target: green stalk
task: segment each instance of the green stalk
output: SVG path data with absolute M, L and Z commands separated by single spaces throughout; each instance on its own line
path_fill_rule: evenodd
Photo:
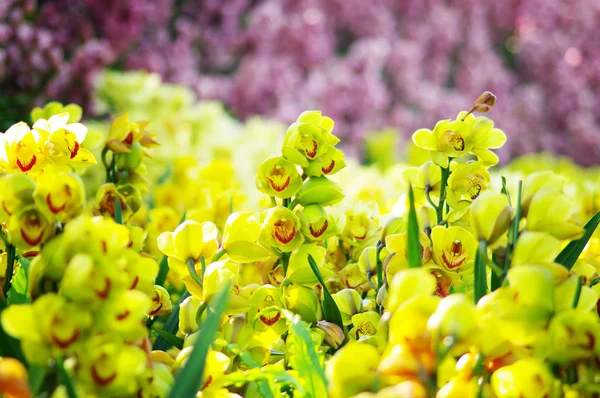
M 5 296 L 6 296 L 11 287 L 11 282 L 14 270 L 14 266 L 16 251 L 15 245 L 8 244 L 6 248 L 7 250 L 7 264 L 5 272 L 5 277 L 3 285 L 3 291 Z
M 218 261 L 221 257 L 226 254 L 226 253 L 225 249 L 222 248 L 218 250 L 212 258 L 210 263 Z
M 195 260 L 192 258 L 188 258 L 186 262 L 188 270 L 193 280 L 201 287 L 203 287 L 203 284 L 201 279 L 198 275 L 195 268 Z
M 482 297 L 486 295 L 487 291 L 487 282 L 485 257 L 487 257 L 487 242 L 483 240 L 479 242 L 478 249 L 476 253 L 475 263 L 474 278 L 474 301 L 476 305 Z
M 383 270 L 382 261 L 380 260 L 380 256 L 381 250 L 386 246 L 380 241 L 377 242 L 376 251 L 376 256 L 377 278 L 377 292 L 379 292 L 379 290 L 383 285 Z
M 450 173 L 449 167 L 445 168 L 441 168 L 441 181 L 440 196 L 438 205 L 436 209 L 437 217 L 437 223 L 440 224 L 443 219 L 444 203 L 446 196 L 446 189 L 447 183 Z

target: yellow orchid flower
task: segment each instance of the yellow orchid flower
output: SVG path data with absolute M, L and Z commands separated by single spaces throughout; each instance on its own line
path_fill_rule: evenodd
M 371 345 L 351 342 L 336 352 L 326 365 L 326 374 L 329 381 L 328 389 L 329 393 L 332 398 L 349 398 L 363 391 L 368 391 L 373 389 L 375 385 L 377 377 L 377 369 L 380 359 L 380 355 L 376 348 Z
M 424 129 L 417 130 L 412 136 L 413 142 L 420 148 L 430 151 L 431 160 L 440 167 L 447 168 L 449 164 L 449 158 L 459 157 L 469 153 L 473 147 L 472 128 L 470 121 L 464 121 L 460 120 L 443 120 L 438 122 L 434 128 L 434 130 Z
M 309 161 L 309 166 L 304 169 L 307 176 L 316 177 L 323 175 L 332 175 L 343 169 L 346 165 L 343 152 L 332 145 L 328 145 L 327 151 L 315 160 Z
M 474 236 L 467 230 L 461 227 L 455 226 L 449 227 L 437 226 L 432 229 L 431 237 L 433 244 L 433 258 L 436 264 L 446 273 L 455 274 L 467 272 L 471 271 L 473 266 L 477 249 L 477 242 Z
M 471 119 L 472 127 L 472 140 L 473 144 L 470 150 L 470 153 L 474 154 L 483 165 L 487 167 L 495 165 L 498 163 L 498 156 L 488 149 L 496 149 L 502 147 L 506 141 L 506 134 L 501 130 L 494 127 L 494 122 L 488 118 L 484 117 L 474 117 Z M 461 112 L 456 119 L 462 120 L 464 117 L 464 112 Z M 471 113 L 465 120 L 466 123 L 473 115 Z
M 526 358 L 520 360 L 509 366 L 502 367 L 494 372 L 492 376 L 491 382 L 494 392 L 498 398 L 527 397 L 545 397 L 553 395 L 555 380 L 552 374 L 545 363 L 535 358 Z
M 198 223 L 194 221 L 187 220 L 181 224 L 172 232 L 164 232 L 158 238 L 158 247 L 161 252 L 168 256 L 169 268 L 181 276 L 188 275 L 187 264 L 188 260 L 192 261 L 196 264 L 200 264 L 202 256 L 208 263 L 218 249 L 217 234 L 218 234 L 216 226 L 211 222 Z
M 34 182 L 31 178 L 24 174 L 18 174 L 11 174 L 1 177 L 0 178 L 0 222 L 8 222 L 11 216 L 27 205 L 33 205 L 33 193 L 36 186 Z
M 47 294 L 42 296 L 32 304 L 12 305 L 2 312 L 1 320 L 3 329 L 10 335 L 21 340 L 24 353 L 29 362 L 39 364 L 45 364 L 50 357 L 73 350 L 73 346 L 81 341 L 86 331 L 92 324 L 92 318 L 90 313 L 67 301 L 61 296 L 54 294 Z
M 26 250 L 38 247 L 49 239 L 55 232 L 55 223 L 35 206 L 27 206 L 14 213 L 10 218 L 8 225 L 8 241 L 20 250 Z
M 555 284 L 564 281 L 568 278 L 569 272 L 565 267 L 554 262 L 561 248 L 561 242 L 550 234 L 542 232 L 523 231 L 520 235 L 515 246 L 511 263 L 511 267 L 527 265 L 538 265 L 546 268 L 552 273 Z
M 309 166 L 309 160 L 315 160 L 327 151 L 327 145 L 333 136 L 330 134 L 333 127 L 333 121 L 326 117 L 322 117 L 318 111 L 302 113 L 296 122 L 289 127 L 284 138 L 284 142 L 282 148 L 282 152 L 286 159 L 293 163 L 305 168 Z
M 386 248 L 390 255 L 389 259 L 385 260 L 385 264 L 387 265 L 386 272 L 388 280 L 392 280 L 395 274 L 402 269 L 408 268 L 407 251 L 407 244 L 408 234 L 405 232 L 397 234 L 388 235 L 385 240 Z M 423 265 L 429 262 L 432 257 L 432 251 L 430 245 L 430 240 L 424 232 L 420 231 L 419 234 L 419 240 L 421 247 L 421 264 Z
M 45 139 L 43 151 L 50 161 L 58 166 L 70 164 L 77 165 L 83 165 L 96 164 L 96 160 L 93 154 L 88 150 L 81 146 L 87 134 L 87 127 L 80 123 L 69 123 L 70 113 L 63 113 L 51 116 L 48 120 L 39 118 L 32 127 Z
M 39 176 L 33 196 L 38 208 L 42 209 L 53 219 L 60 222 L 66 222 L 80 214 L 85 205 L 85 193 L 83 183 L 77 175 L 70 173 L 61 173 L 45 172 Z
M 472 201 L 476 199 L 481 192 L 485 191 L 490 183 L 491 178 L 489 173 L 482 162 L 477 161 L 475 162 L 451 164 L 451 168 L 452 172 L 448 180 L 447 194 L 446 198 L 449 205 L 453 208 L 457 206 L 460 200 L 467 200 Z
M 563 193 L 552 187 L 539 190 L 535 193 L 531 199 L 527 215 L 527 228 L 532 231 L 536 231 L 547 232 L 559 239 L 578 239 L 584 232 L 583 228 L 574 220 L 573 215 L 575 208 L 575 202 L 567 194 Z
M 20 173 L 37 172 L 43 169 L 46 160 L 43 153 L 43 146 L 44 140 L 41 134 L 36 130 L 31 130 L 25 122 L 20 122 L 11 126 L 5 133 L 0 135 L 0 169 L 4 169 L 8 173 L 22 172 Z
M 510 225 L 512 217 L 512 209 L 509 204 L 508 197 L 501 193 L 487 191 L 479 195 L 479 196 L 473 203 L 471 207 L 471 224 L 478 240 L 485 240 L 489 245 L 493 245 L 508 229 Z
M 256 184 L 257 188 L 262 192 L 270 196 L 281 198 L 289 198 L 293 196 L 299 191 L 302 186 L 302 179 L 294 164 L 282 157 L 271 157 L 264 161 L 259 168 Z
M 337 233 L 337 226 L 335 220 L 331 214 L 328 214 L 322 206 L 316 204 L 304 207 L 303 209 L 296 212 L 297 215 L 301 223 L 301 230 L 307 240 L 312 242 L 326 240 Z
M 296 215 L 292 211 L 285 207 L 278 206 L 267 211 L 261 228 L 261 232 L 259 238 L 259 242 L 265 247 L 274 247 L 282 251 L 291 252 L 300 246 L 303 242 L 304 238 L 300 230 L 301 226 L 300 221 Z
M 430 197 L 437 205 L 440 196 L 441 182 L 441 172 L 439 166 L 429 160 L 418 167 L 411 167 L 406 169 L 403 173 L 404 179 L 412 186 L 416 203 L 422 205 L 427 203 L 426 196 L 427 190 Z
M 258 243 L 258 239 L 261 231 L 261 226 L 258 213 L 248 212 L 233 212 L 227 219 L 223 232 L 222 247 L 230 258 L 235 261 L 241 263 L 248 263 L 256 261 L 265 261 L 271 256 L 270 252 Z

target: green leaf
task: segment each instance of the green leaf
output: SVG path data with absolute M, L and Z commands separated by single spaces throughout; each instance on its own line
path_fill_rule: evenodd
M 115 197 L 115 213 L 114 218 L 115 222 L 122 225 L 123 224 L 123 220 L 121 204 L 118 198 Z
M 179 319 L 180 305 L 186 298 L 190 296 L 189 292 L 186 291 L 182 296 L 179 302 L 175 307 L 169 316 L 162 330 L 166 332 L 174 335 L 177 331 L 179 326 Z M 165 351 L 171 347 L 173 343 L 171 343 L 160 334 L 153 345 L 153 350 L 160 350 Z
M 12 281 L 12 286 L 7 295 L 7 302 L 9 305 L 18 304 L 26 304 L 31 302 L 30 298 L 28 297 L 27 292 L 28 283 L 26 273 L 22 267 L 18 267 L 15 272 Z
M 37 396 L 44 382 L 47 372 L 46 367 L 38 365 L 30 365 L 28 369 L 28 380 L 31 391 L 33 396 Z
M 487 243 L 484 241 L 480 241 L 476 255 L 474 268 L 474 301 L 476 305 L 480 299 L 487 294 L 487 285 L 486 266 L 484 256 L 487 256 L 486 252 L 487 248 Z
M 344 329 L 342 316 L 338 307 L 331 295 L 325 283 L 318 267 L 313 257 L 309 253 L 308 259 L 309 264 L 313 272 L 322 286 L 324 295 L 323 304 L 323 313 L 326 320 L 335 324 Z
M 284 310 L 284 314 L 288 320 L 289 324 L 289 331 L 286 343 L 290 349 L 289 365 L 297 372 L 306 389 L 306 396 L 314 398 L 327 397 L 327 382 L 324 370 L 321 364 L 321 360 L 315 349 L 315 347 L 308 324 L 301 320 L 299 316 Z
M 31 261 L 24 257 L 20 255 L 18 255 L 17 258 L 19 263 L 24 270 L 25 271 L 25 275 L 28 276 L 28 274 L 30 266 Z
M 585 224 L 584 229 L 585 230 L 584 234 L 580 239 L 572 241 L 559 253 L 555 260 L 555 262 L 559 263 L 569 270 L 573 267 L 600 222 L 600 210 Z
M 172 345 L 177 348 L 181 350 L 183 347 L 184 343 L 184 339 L 181 338 L 173 334 L 157 328 L 154 328 L 155 331 Z
M 408 212 L 407 239 L 407 258 L 409 267 L 421 267 L 421 246 L 419 240 L 419 229 L 417 217 L 415 209 L 415 201 L 412 186 L 409 186 L 409 208 Z
M 501 192 L 502 193 L 508 196 L 509 205 L 513 206 L 512 205 L 511 202 L 511 198 L 510 194 L 507 189 L 506 184 L 506 178 L 503 176 L 501 176 L 502 185 Z
M 206 320 L 201 326 L 199 330 L 199 336 L 194 343 L 193 350 L 184 367 L 176 377 L 174 385 L 170 392 L 169 397 L 174 398 L 194 398 L 204 381 L 203 376 L 207 355 L 210 349 L 211 344 L 215 339 L 217 331 L 221 323 L 221 318 L 224 312 L 232 284 L 227 283 L 211 302 Z
M 66 389 L 67 395 L 68 398 L 77 398 L 77 393 L 74 386 L 73 381 L 67 371 L 65 370 L 63 360 L 61 359 L 57 361 L 57 367 L 60 384 L 64 385 Z

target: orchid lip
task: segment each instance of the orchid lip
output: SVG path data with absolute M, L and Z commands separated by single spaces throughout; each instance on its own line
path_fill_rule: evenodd
M 323 224 L 320 228 L 316 229 L 313 229 L 313 225 L 311 224 L 309 224 L 309 230 L 312 236 L 316 238 L 317 238 L 323 235 L 323 233 L 327 230 L 328 226 L 328 220 L 325 220 Z
M 282 184 L 278 184 L 271 178 L 267 178 L 268 181 L 271 188 L 277 192 L 281 192 L 285 190 L 289 185 L 291 181 L 291 179 L 289 175 Z
M 30 161 L 23 164 L 20 159 L 17 159 L 17 165 L 22 172 L 27 172 L 31 170 L 36 163 L 37 159 L 38 158 L 34 155 L 33 155 Z
M 335 161 L 333 159 L 327 168 L 324 167 L 321 169 L 324 174 L 328 174 L 334 169 L 335 165 Z

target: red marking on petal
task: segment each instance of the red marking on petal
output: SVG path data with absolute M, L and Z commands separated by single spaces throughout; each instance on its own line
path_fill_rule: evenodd
M 7 215 L 11 216 L 12 214 L 8 209 L 6 206 L 5 201 L 2 201 L 2 208 L 7 214 Z
M 135 289 L 139 281 L 139 277 L 137 276 L 136 276 L 131 286 L 130 285 L 130 290 L 131 290 Z
M 67 348 L 72 344 L 77 341 L 80 335 L 80 333 L 79 329 L 75 329 L 70 337 L 66 339 L 61 339 L 52 333 L 50 334 L 53 344 L 63 350 Z
M 259 317 L 260 319 L 265 325 L 270 326 L 274 325 L 279 319 L 280 319 L 281 315 L 278 311 L 276 314 L 276 315 L 270 318 L 264 315 Z
M 464 256 L 463 258 L 457 259 L 448 259 L 448 257 L 444 251 L 442 254 L 442 259 L 444 262 L 448 267 L 448 268 L 453 269 L 458 267 L 464 263 L 468 257 Z
M 203 390 L 209 386 L 209 385 L 212 381 L 212 376 L 209 375 L 206 381 L 201 388 L 201 390 Z
M 23 228 L 20 229 L 20 234 L 22 238 L 28 245 L 32 246 L 36 246 L 41 243 L 42 238 L 44 233 L 44 229 L 36 236 L 30 236 L 25 232 Z
M 17 159 L 17 165 L 22 172 L 27 172 L 31 170 L 36 163 L 37 159 L 35 155 L 33 155 L 31 160 L 27 163 L 25 164 L 21 163 L 21 159 Z
M 312 236 L 316 238 L 317 238 L 323 235 L 323 233 L 327 230 L 328 226 L 328 220 L 325 220 L 325 221 L 322 227 L 316 230 L 314 230 L 312 225 L 310 223 L 309 226 L 309 230 Z
M 61 206 L 55 206 L 52 202 L 51 198 L 51 194 L 49 193 L 46 197 L 46 203 L 49 209 L 53 214 L 57 214 L 62 211 L 66 208 L 66 202 Z
M 313 140 L 312 143 L 312 150 L 305 150 L 306 155 L 312 159 L 315 157 L 317 152 L 318 146 L 317 142 Z
M 111 281 L 109 280 L 111 279 L 105 278 L 105 286 L 103 290 L 101 291 L 95 290 L 95 291 L 99 298 L 103 299 L 103 300 L 107 298 L 110 291 L 111 285 Z
M 130 316 L 130 312 L 131 311 L 127 310 L 126 311 L 120 314 L 117 314 L 116 319 L 119 321 L 121 321 L 125 319 Z
M 295 228 L 294 227 L 290 233 L 280 232 L 277 228 L 274 232 L 275 237 L 282 243 L 284 244 L 288 244 L 289 243 L 294 239 L 296 232 Z
M 322 172 L 325 174 L 329 174 L 334 168 L 335 166 L 335 162 L 336 161 L 332 160 L 329 166 L 325 168 L 322 168 Z
M 69 147 L 70 153 L 70 158 L 73 159 L 77 154 L 80 148 L 80 144 L 76 141 L 75 140 L 75 144 L 73 149 L 71 150 Z
M 148 316 L 152 316 L 156 315 L 162 308 L 163 306 L 162 302 L 156 309 L 148 313 Z
M 131 146 L 133 143 L 134 137 L 132 132 L 129 132 L 129 133 L 123 142 L 125 144 L 129 146 Z
M 274 180 L 270 178 L 267 178 L 268 181 L 271 188 L 277 192 L 281 192 L 286 189 L 289 185 L 292 179 L 288 176 L 286 180 L 281 184 L 280 185 L 274 182 Z
M 110 375 L 106 377 L 103 377 L 99 375 L 94 365 L 92 365 L 91 370 L 91 375 L 94 382 L 96 384 L 100 386 L 105 386 L 109 384 L 116 379 L 117 374 L 114 372 Z

